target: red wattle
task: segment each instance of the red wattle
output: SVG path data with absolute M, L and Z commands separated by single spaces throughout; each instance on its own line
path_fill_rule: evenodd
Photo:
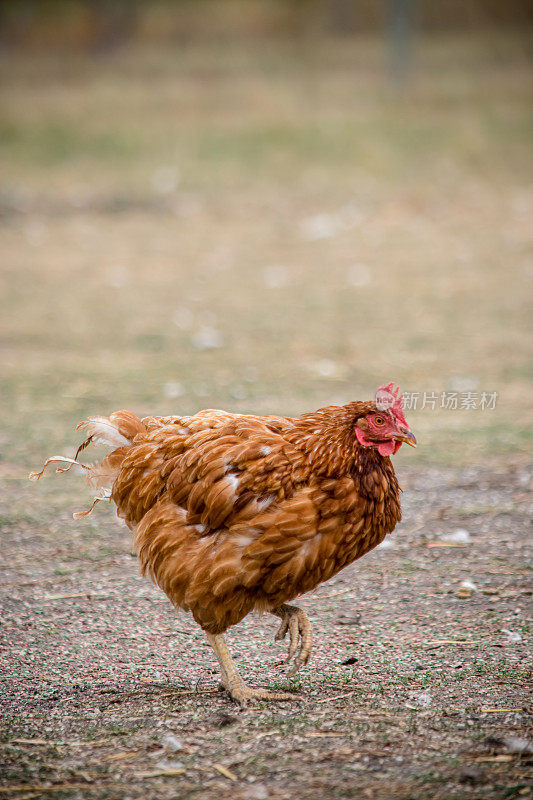
M 395 447 L 396 443 L 393 439 L 380 443 L 377 448 L 380 454 L 385 457 L 389 456 L 395 452 Z
M 377 450 L 383 457 L 387 457 L 397 452 L 402 443 L 393 439 L 377 444 Z M 355 431 L 358 442 L 365 447 L 371 447 L 376 444 L 365 439 L 363 430 L 356 426 Z

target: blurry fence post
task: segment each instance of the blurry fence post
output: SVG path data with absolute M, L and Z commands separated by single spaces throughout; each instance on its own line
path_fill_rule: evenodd
M 393 83 L 398 90 L 404 90 L 409 80 L 412 69 L 412 46 L 414 34 L 414 0 L 388 0 L 388 27 L 389 49 L 389 66 Z

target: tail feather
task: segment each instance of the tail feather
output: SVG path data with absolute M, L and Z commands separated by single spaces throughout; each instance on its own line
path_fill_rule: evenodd
M 146 432 L 146 428 L 142 421 L 135 415 L 127 411 L 120 411 L 112 413 L 109 417 L 99 416 L 90 417 L 85 421 L 81 423 L 77 426 L 77 430 L 86 430 L 90 439 L 96 444 L 103 444 L 115 448 L 131 444 L 137 434 Z
M 111 498 L 111 489 L 104 489 L 99 492 L 94 498 L 92 505 L 89 509 L 81 512 L 74 512 L 72 516 L 75 519 L 80 519 L 90 515 L 94 508 L 100 501 L 105 499 L 110 500 Z
M 75 465 L 87 470 L 91 470 L 91 466 L 83 464 L 72 458 L 59 456 L 52 456 L 46 460 L 42 468 L 39 472 L 31 472 L 29 475 L 29 479 L 33 481 L 38 481 L 42 476 L 47 466 L 51 463 L 68 463 L 69 467 L 58 467 L 56 470 L 57 473 L 63 473 L 68 471 Z
M 88 515 L 99 501 L 103 499 L 110 499 L 114 482 L 120 470 L 123 460 L 136 436 L 146 432 L 146 426 L 137 416 L 127 411 L 117 411 L 108 417 L 100 416 L 91 417 L 77 426 L 77 430 L 85 430 L 89 436 L 78 449 L 74 459 L 60 456 L 54 456 L 46 461 L 41 471 L 29 474 L 30 480 L 37 481 L 42 476 L 48 464 L 60 462 L 67 463 L 67 467 L 57 468 L 56 472 L 66 472 L 74 465 L 85 469 L 88 483 L 99 490 L 90 509 L 85 512 L 77 512 L 73 516 L 77 519 Z M 99 462 L 93 465 L 84 464 L 77 460 L 79 453 L 92 443 L 105 445 L 114 449 Z

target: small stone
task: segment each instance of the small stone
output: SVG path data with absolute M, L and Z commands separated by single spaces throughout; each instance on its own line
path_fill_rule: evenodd
M 383 550 L 390 549 L 394 548 L 394 543 L 390 536 L 387 536 L 381 543 L 377 545 L 376 549 L 379 549 Z
M 508 641 L 512 643 L 517 643 L 522 641 L 522 635 L 517 632 L 511 631 L 507 629 L 500 629 L 500 632 L 504 633 L 507 637 Z
M 443 540 L 450 543 L 461 544 L 469 544 L 471 541 L 471 535 L 467 530 L 463 529 L 458 529 L 447 535 L 446 534 Z
M 220 711 L 213 714 L 210 718 L 210 722 L 212 723 L 213 727 L 222 728 L 230 726 L 238 722 L 238 718 L 236 716 L 223 711 Z
M 335 622 L 340 625 L 359 625 L 361 621 L 361 614 L 359 613 L 349 615 L 345 614 L 340 614 Z
M 507 737 L 503 737 L 502 742 L 505 748 L 509 753 L 518 754 L 533 754 L 533 743 L 524 738 L 509 736 Z
M 181 751 L 183 749 L 183 745 L 180 739 L 174 735 L 169 733 L 164 736 L 161 741 L 163 748 L 168 751 L 173 753 Z
M 164 759 L 156 763 L 156 768 L 162 770 L 175 770 L 183 768 L 184 764 L 178 760 L 172 760 Z
M 246 790 L 245 797 L 250 800 L 265 800 L 269 797 L 269 793 L 267 788 L 264 784 L 260 783 L 256 783 L 250 787 Z
M 410 699 L 411 705 L 407 704 L 407 707 L 412 708 L 427 708 L 431 705 L 432 701 L 431 695 L 427 692 L 420 692 L 422 693 L 411 694 Z
M 477 591 L 477 587 L 475 583 L 469 580 L 465 580 L 460 584 L 459 588 L 456 593 L 456 597 L 464 599 L 470 598 L 475 591 Z
M 459 778 L 460 782 L 465 783 L 476 783 L 480 781 L 483 777 L 483 773 L 481 769 L 476 765 L 468 765 L 463 767 L 460 773 Z

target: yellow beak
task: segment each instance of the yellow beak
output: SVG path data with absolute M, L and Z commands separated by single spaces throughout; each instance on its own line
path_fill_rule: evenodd
M 413 433 L 409 430 L 397 438 L 401 441 L 406 443 L 411 446 L 417 448 L 417 442 L 416 438 Z

